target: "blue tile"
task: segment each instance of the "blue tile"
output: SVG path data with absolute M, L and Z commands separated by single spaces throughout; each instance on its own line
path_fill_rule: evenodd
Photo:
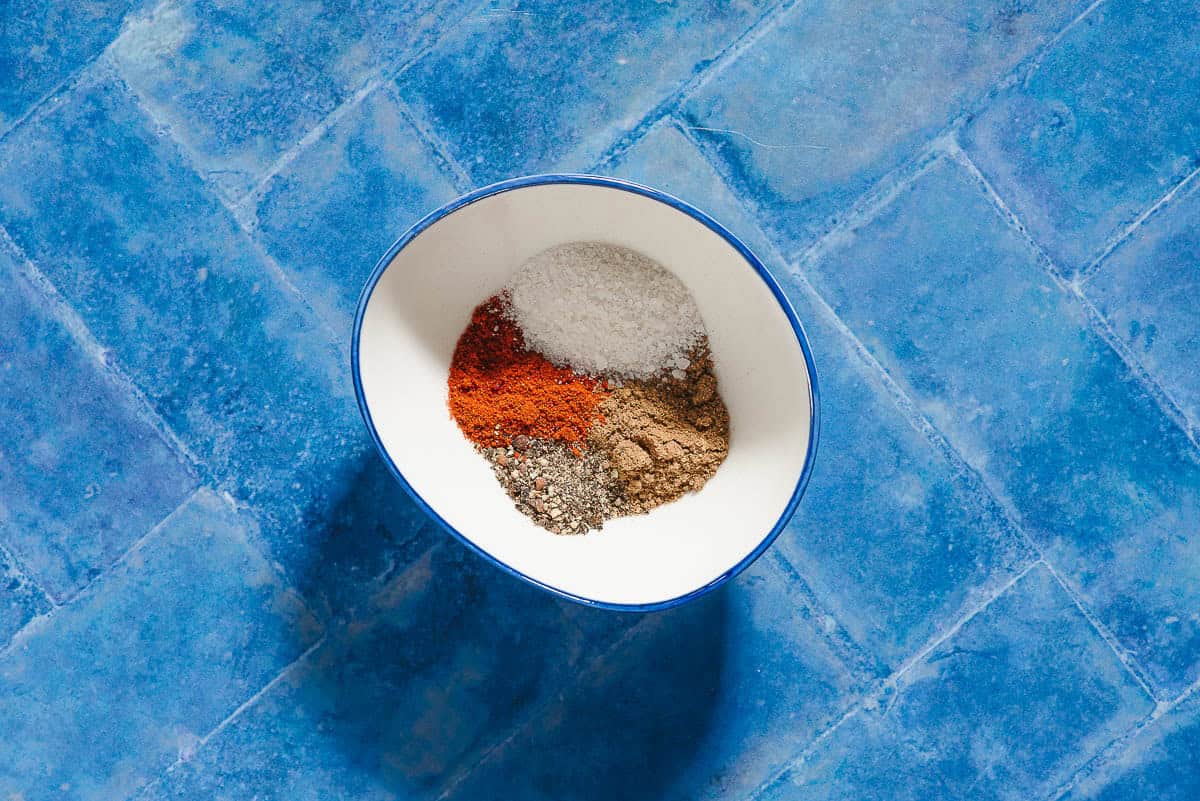
M 838 726 L 808 754 L 767 785 L 754 801 L 936 801 L 955 798 L 929 755 L 910 749 L 877 710 L 857 712 Z
M 650 129 L 644 137 L 622 154 L 615 163 L 606 165 L 605 172 L 662 190 L 678 197 L 707 213 L 741 239 L 777 275 L 785 268 L 774 260 L 774 251 L 763 234 L 757 221 L 751 217 L 683 131 L 678 120 L 665 120 Z
M 1197 769 L 1197 756 L 1200 752 L 1200 696 L 1195 696 L 1143 729 L 1120 755 L 1083 780 L 1065 796 L 1065 801 L 1126 801 L 1130 799 L 1153 799 L 1157 801 L 1193 801 L 1200 796 L 1200 773 Z
M 587 671 L 561 700 L 489 757 L 448 797 L 457 800 L 496 798 L 496 788 L 504 788 L 505 797 L 527 799 L 659 799 L 744 798 L 850 706 L 854 682 L 815 629 L 805 620 L 793 581 L 772 557 L 765 557 L 728 587 L 682 608 L 649 616 L 614 650 Z
M 1107 259 L 1084 290 L 1138 360 L 1189 415 L 1193 425 L 1200 425 L 1200 373 L 1194 367 L 1200 363 L 1200 330 L 1195 313 L 1200 304 L 1200 226 L 1200 193 L 1194 190 L 1167 207 L 1166 211 L 1137 230 L 1133 236 Z
M 819 462 L 802 504 L 777 544 L 805 577 L 822 603 L 887 672 L 895 669 L 970 607 L 1034 557 L 980 483 L 969 478 L 922 434 L 896 404 L 878 376 L 871 373 L 846 340 L 804 293 L 791 289 L 790 296 L 808 327 L 821 384 L 823 416 Z
M 784 251 L 792 254 L 827 226 L 885 173 L 905 161 L 1029 52 L 1069 20 L 1079 3 L 1063 0 L 1000 3 L 984 0 L 947 4 L 916 0 L 882 4 L 866 1 L 823 0 L 799 4 L 782 23 L 710 82 L 685 105 L 685 116 L 736 190 L 751 201 Z
M 267 522 L 277 528 L 267 534 L 271 541 L 293 543 L 284 564 L 300 591 L 323 613 L 344 621 L 371 615 L 372 598 L 434 543 L 450 537 L 418 507 L 404 489 L 400 487 L 372 446 L 363 444 L 351 450 L 329 456 L 328 474 L 312 480 L 310 507 L 296 520 L 282 520 L 277 516 Z M 286 503 L 286 497 L 270 493 L 256 498 L 257 507 L 271 509 Z
M 53 112 L 14 131 L 0 146 L 0 217 L 14 239 L 57 287 L 174 431 L 200 460 L 206 477 L 256 508 L 273 555 L 299 583 L 341 593 L 336 569 L 367 565 L 370 559 L 399 557 L 423 528 L 425 517 L 394 483 L 376 480 L 362 484 L 360 474 L 384 475 L 359 419 L 345 357 L 319 319 L 278 282 L 255 248 L 168 144 L 145 129 L 146 121 L 116 84 L 102 80 L 84 83 Z M 390 538 L 359 544 L 346 541 L 345 529 L 388 530 Z
M 0 132 L 4 131 L 37 102 L 97 55 L 113 41 L 126 14 L 142 5 L 142 0 L 11 0 L 5 3 L 0 24 L 0 90 Z
M 12 636 L 36 616 L 47 612 L 51 604 L 42 590 L 32 583 L 10 555 L 0 547 L 0 649 L 7 645 Z
M 1146 717 L 1154 706 L 1046 569 L 1040 565 L 1024 576 L 1017 584 L 905 672 L 894 690 L 884 695 L 881 707 L 853 715 L 824 739 L 816 749 L 774 781 L 760 797 L 774 801 L 788 799 L 1011 799 L 1044 798 L 1089 757 Z
M 927 755 L 945 778 L 955 798 L 1040 799 L 1065 781 L 1086 759 L 1147 716 L 1154 705 L 1045 567 L 1038 565 L 1010 590 L 904 674 L 888 713 L 901 735 L 917 752 Z
M 376 619 L 356 622 L 332 632 L 319 650 L 145 796 L 151 798 L 256 797 L 262 799 L 322 799 L 331 797 L 433 799 L 450 776 L 467 766 L 570 678 L 590 649 L 563 614 L 568 605 L 491 568 L 455 542 L 449 541 L 418 560 L 375 600 Z
M 403 116 L 387 88 L 370 94 L 268 184 L 257 207 L 258 236 L 301 292 L 345 333 L 347 342 L 357 300 L 363 283 L 383 253 L 410 224 L 457 195 L 452 184 L 438 172 L 438 166 L 410 123 Z
M 177 506 L 194 488 L 195 480 L 179 456 L 146 419 L 146 413 L 128 389 L 117 385 L 107 370 L 83 352 L 55 316 L 43 295 L 24 277 L 11 254 L 0 249 L 0 385 L 0 494 L 0 538 L 14 551 L 31 575 L 56 600 L 61 601 L 105 570 L 117 557 Z
M 1200 675 L 1200 534 L 1200 458 L 1183 433 L 1165 416 L 1109 346 L 1091 331 L 1086 313 L 1071 295 L 1054 283 L 1022 239 L 1006 226 L 967 171 L 952 161 L 939 162 L 867 224 L 840 237 L 839 245 L 809 269 L 824 294 L 921 407 L 1020 516 L 1023 525 L 1163 691 L 1183 687 Z
M 446 142 L 451 154 L 479 183 L 561 167 L 576 170 L 588 168 L 608 146 L 750 26 L 768 6 L 768 0 L 751 0 L 738 4 L 703 4 L 686 6 L 645 0 L 566 5 L 549 0 L 533 0 L 500 9 L 485 8 L 469 17 L 399 79 L 400 94 Z
M 465 0 L 368 0 L 352 3 L 330 0 L 277 4 L 198 0 L 162 6 L 129 27 L 112 54 L 126 80 L 191 152 L 200 170 L 235 198 L 243 194 L 282 155 L 337 106 L 373 78 L 395 70 L 430 41 L 440 28 L 462 13 Z
M 824 605 L 885 673 L 896 668 L 989 586 L 1004 581 L 1031 556 L 980 488 L 967 483 L 897 407 L 890 394 L 805 288 L 790 276 L 790 268 L 774 262 L 757 229 L 697 151 L 675 128 L 658 128 L 626 154 L 617 173 L 667 189 L 710 210 L 762 253 L 793 303 L 812 343 L 825 411 L 817 466 L 805 498 L 786 532 L 776 544 L 798 568 Z
M 1200 163 L 1200 106 L 1196 102 L 1196 87 L 1200 80 L 1200 19 L 1190 3 L 1115 0 L 1100 5 L 1049 51 L 1037 71 L 984 111 L 965 133 L 966 149 L 1034 235 L 1066 272 L 1084 266 L 1122 229 Z
M 8 745 L 0 751 L 0 793 L 33 801 L 41 799 L 107 799 L 125 797 L 196 746 L 201 739 L 316 640 L 320 633 L 313 618 L 245 539 L 252 522 L 234 514 L 223 500 L 203 490 L 70 607 L 62 608 L 0 658 L 0 726 Z

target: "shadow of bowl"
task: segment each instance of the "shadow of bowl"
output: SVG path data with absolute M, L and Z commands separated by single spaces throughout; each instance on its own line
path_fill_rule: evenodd
M 325 552 L 314 557 L 314 585 L 353 575 L 352 565 L 379 566 L 408 558 L 383 580 L 327 593 L 334 615 L 323 645 L 293 678 L 288 697 L 305 725 L 319 729 L 321 743 L 337 753 L 338 769 L 358 786 L 382 788 L 401 797 L 435 797 L 445 790 L 508 799 L 543 787 L 551 798 L 651 798 L 689 758 L 705 732 L 719 683 L 726 626 L 724 592 L 666 612 L 638 615 L 583 607 L 537 590 L 489 566 L 452 538 L 439 538 L 411 559 L 394 550 L 405 537 L 378 532 L 380 496 L 367 466 L 361 491 L 347 496 L 334 519 L 357 523 L 373 533 L 352 546 L 337 535 L 324 537 Z

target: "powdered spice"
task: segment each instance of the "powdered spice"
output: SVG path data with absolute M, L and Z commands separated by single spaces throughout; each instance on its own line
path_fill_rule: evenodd
M 600 381 L 554 365 L 541 355 L 527 349 L 521 332 L 505 313 L 507 304 L 503 294 L 488 299 L 474 310 L 470 323 L 459 339 L 452 359 L 448 381 L 450 410 L 463 433 L 479 446 L 506 447 L 518 436 L 575 443 L 585 440 L 591 423 L 599 416 L 598 405 L 607 395 Z
M 631 512 L 643 512 L 702 488 L 724 460 L 728 452 L 729 419 L 727 410 L 719 394 L 707 346 L 703 343 L 690 355 L 690 365 L 678 378 L 671 375 L 644 381 L 627 381 L 599 404 L 603 419 L 590 429 L 589 446 L 608 455 L 622 485 Z
M 519 511 L 553 534 L 582 534 L 615 517 L 643 513 L 704 486 L 728 455 L 729 416 L 718 390 L 702 319 L 691 295 L 675 275 L 641 254 L 604 243 L 569 243 L 538 254 L 515 273 L 505 291 L 478 305 L 457 344 L 448 375 L 449 409 L 459 427 L 485 459 Z

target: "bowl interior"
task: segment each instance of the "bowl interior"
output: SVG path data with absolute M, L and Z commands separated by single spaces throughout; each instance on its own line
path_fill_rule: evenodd
M 487 195 L 438 218 L 392 255 L 362 310 L 357 347 L 357 366 L 363 402 L 383 451 L 416 494 L 452 529 L 497 561 L 532 580 L 581 599 L 616 605 L 649 605 L 665 603 L 711 584 L 751 555 L 776 528 L 799 487 L 812 434 L 810 375 L 794 328 L 767 284 L 734 245 L 703 223 L 660 199 L 613 186 L 578 183 L 539 183 Z M 703 490 L 644 515 L 608 521 L 601 531 L 582 536 L 551 535 L 515 510 L 483 459 L 457 429 L 447 410 L 447 370 L 454 346 L 474 307 L 497 291 L 528 257 L 557 244 L 585 240 L 610 242 L 640 251 L 676 274 L 693 293 L 708 330 L 720 389 L 732 417 L 729 457 Z

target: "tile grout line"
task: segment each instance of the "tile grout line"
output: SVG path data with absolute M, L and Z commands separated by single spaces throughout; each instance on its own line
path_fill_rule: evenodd
M 32 618 L 16 632 L 8 643 L 0 648 L 0 659 L 43 626 L 46 622 L 93 590 L 97 584 L 104 580 L 120 567 L 128 563 L 129 556 L 139 549 L 197 497 L 206 488 L 199 486 L 190 491 L 179 504 L 139 537 L 99 573 L 83 585 L 64 597 L 60 603 L 47 596 L 53 606 L 48 611 Z
M 1082 765 L 1066 780 L 1059 785 L 1047 798 L 1053 801 L 1058 801 L 1083 781 L 1114 762 L 1131 747 L 1132 741 L 1144 731 L 1187 701 L 1194 695 L 1200 694 L 1200 678 L 1186 688 L 1171 701 L 1160 701 L 1150 714 L 1110 742 L 1096 754 Z
M 424 146 L 434 157 L 438 163 L 439 171 L 446 177 L 459 193 L 465 193 L 474 187 L 474 182 L 468 173 L 451 154 L 449 148 L 445 142 L 410 106 L 400 95 L 394 83 L 389 82 L 387 89 L 400 114 L 413 129 Z
M 239 197 L 230 201 L 230 208 L 240 219 L 244 214 L 248 220 L 252 214 L 256 217 L 256 210 L 258 199 L 274 179 L 338 123 L 345 115 L 359 106 L 367 97 L 386 84 L 386 80 L 379 75 L 370 78 L 336 107 L 306 131 L 300 139 L 277 158 L 260 176 L 256 177 L 254 185 Z
M 775 771 L 760 783 L 747 797 L 751 801 L 757 799 L 793 768 L 801 763 L 846 720 L 856 713 L 878 709 L 878 703 L 892 690 L 898 691 L 898 685 L 905 675 L 937 648 L 954 636 L 968 623 L 986 610 L 1043 561 L 1040 557 L 1029 563 L 983 600 L 972 606 L 949 627 L 934 637 L 888 676 L 881 680 L 855 704 L 834 724 L 819 734 L 789 758 Z
M 1194 457 L 1200 458 L 1200 427 L 1196 424 L 1168 390 L 1160 384 L 1117 333 L 1107 319 L 1077 285 L 1071 284 L 1070 291 L 1087 313 L 1092 330 L 1114 350 L 1133 376 L 1163 413 L 1179 428 L 1195 450 Z
M 162 770 L 159 775 L 136 790 L 131 798 L 143 796 L 149 790 L 159 786 L 165 778 L 173 773 L 181 765 L 189 761 L 212 739 L 234 723 L 241 714 L 251 707 L 267 693 L 287 678 L 289 674 L 296 670 L 312 656 L 327 641 L 327 636 L 323 635 L 281 670 L 262 687 L 241 703 L 211 730 L 197 740 L 188 752 L 180 756 L 171 764 Z
M 446 801 L 453 792 L 494 754 L 504 748 L 529 727 L 544 712 L 562 701 L 562 695 L 583 682 L 585 677 L 601 666 L 602 662 L 650 624 L 656 617 L 652 615 L 644 615 L 599 653 L 592 656 L 585 664 L 556 686 L 555 690 L 529 709 L 510 728 L 507 736 L 484 749 L 469 765 L 465 765 L 443 783 L 435 801 Z
M 66 606 L 74 602 L 92 589 L 101 579 L 110 574 L 114 569 L 127 563 L 129 556 L 141 549 L 150 538 L 156 534 L 184 508 L 190 504 L 200 493 L 206 490 L 205 486 L 201 485 L 192 489 L 180 502 L 176 507 L 130 545 L 102 572 L 94 577 L 77 590 L 65 597 L 60 606 Z
M 37 100 L 11 123 L 12 124 L 0 133 L 0 146 L 4 143 L 10 135 L 14 133 L 24 126 L 27 121 L 42 114 L 45 107 L 64 94 L 69 92 L 103 55 L 102 51 L 84 63 L 53 87 L 44 95 Z
M 282 565 L 275 560 L 271 551 L 270 543 L 260 538 L 262 522 L 255 506 L 248 502 L 239 500 L 229 491 L 218 486 L 210 489 L 228 508 L 235 516 L 251 518 L 257 530 L 253 536 L 247 536 L 247 530 L 240 528 L 233 532 L 240 544 L 263 560 L 269 570 L 275 577 L 283 592 L 291 593 L 299 605 L 318 624 L 324 637 L 329 622 L 323 610 L 319 614 L 313 602 L 319 598 L 307 598 L 286 573 Z
M 183 459 L 183 464 L 193 479 L 199 479 L 201 461 L 173 430 L 137 384 L 109 355 L 110 351 L 97 340 L 83 320 L 57 288 L 28 257 L 4 227 L 0 224 L 0 247 L 6 248 L 19 262 L 18 269 L 40 293 L 54 320 L 64 327 L 77 346 L 112 383 L 132 397 L 137 418 L 151 427 L 170 449 Z
M 227 208 L 232 201 L 225 189 L 208 178 L 217 171 L 200 171 L 198 167 L 201 160 L 192 148 L 175 134 L 175 126 L 166 119 L 153 101 L 137 92 L 126 78 L 118 62 L 113 55 L 113 51 L 125 37 L 130 36 L 130 28 L 139 22 L 150 21 L 170 7 L 182 5 L 182 0 L 162 0 L 151 9 L 132 15 L 125 20 L 117 36 L 104 49 L 93 62 L 97 69 L 102 69 L 106 76 L 115 82 L 134 103 L 137 108 L 156 125 L 160 132 L 164 133 L 208 190 L 218 197 Z
M 1081 305 L 1089 318 L 1089 329 L 1110 347 L 1162 413 L 1177 427 L 1200 453 L 1200 447 L 1191 422 L 1174 399 L 1120 341 L 1101 313 L 1083 293 L 1079 281 L 1068 279 L 1030 233 L 1017 215 L 1013 212 L 967 153 L 955 142 L 948 153 L 960 166 L 964 167 L 983 188 L 993 206 L 1001 217 L 1022 239 L 1058 286 Z
M 952 136 L 948 133 L 934 138 L 916 150 L 909 160 L 880 177 L 872 186 L 838 212 L 839 220 L 814 238 L 811 242 L 799 249 L 786 263 L 792 263 L 797 270 L 813 264 L 839 246 L 843 237 L 869 225 L 885 209 L 893 203 L 945 157 Z M 699 140 L 693 140 L 707 160 L 708 156 Z
M 381 88 L 393 84 L 395 80 L 436 47 L 439 42 L 464 22 L 469 15 L 464 8 L 463 15 L 389 68 L 383 67 L 372 69 L 360 86 L 317 122 L 289 147 L 262 173 L 253 177 L 255 182 L 253 187 L 238 198 L 231 200 L 232 205 L 239 209 L 239 214 L 249 214 L 250 208 L 276 177 L 322 137 L 348 113 L 358 106 L 369 96 Z M 395 100 L 399 95 L 393 94 Z
M 987 609 L 1034 569 L 1039 565 L 1049 567 L 1040 553 L 1036 558 L 1030 561 L 986 598 L 973 606 L 953 624 L 907 660 L 881 683 L 881 690 L 894 689 L 898 691 L 900 682 L 911 670 L 931 653 L 956 635 L 965 625 Z
M 1100 6 L 1108 0 L 1095 0 L 1062 28 L 1046 41 L 1044 45 L 1037 48 L 1037 52 L 1027 61 L 1023 65 L 1022 73 L 1019 78 L 1015 75 L 1010 77 L 1010 85 L 1020 82 L 1025 83 L 1040 69 L 1044 59 L 1068 33 L 1089 16 Z
M 204 746 L 214 737 L 230 726 L 241 714 L 282 681 L 293 671 L 306 661 L 322 646 L 326 643 L 327 637 L 322 635 L 261 688 L 240 704 L 213 729 L 200 738 L 197 744 L 197 748 Z M 166 772 L 170 772 L 176 765 L 167 767 Z
M 1027 547 L 1043 561 L 1054 578 L 1088 622 L 1150 699 L 1157 702 L 1157 698 L 1137 661 L 1123 648 L 1109 630 L 1087 610 L 1081 600 L 1046 558 L 1043 551 L 1027 532 L 1020 515 L 991 488 L 987 479 L 976 471 L 949 441 L 916 407 L 914 402 L 898 385 L 883 366 L 841 319 L 799 269 L 792 273 L 818 304 L 835 321 L 835 326 L 852 344 L 862 358 L 879 373 L 894 402 L 909 419 L 959 471 L 971 478 L 972 490 L 978 495 L 983 495 L 1001 511 L 1005 520 Z M 979 179 L 984 180 L 952 137 L 939 137 L 930 143 L 910 167 L 892 172 L 900 178 L 868 198 L 865 194 L 845 216 L 844 222 L 820 237 L 797 260 L 800 265 L 807 264 L 825 254 L 840 233 L 866 224 L 939 159 L 947 157 L 967 161 L 966 167 Z M 1007 212 L 989 184 L 984 182 L 993 203 L 1001 203 L 1000 208 Z M 1069 288 L 1057 275 L 1052 275 L 1068 292 Z M 1011 220 L 1019 225 L 1019 221 L 1012 215 Z M 764 237 L 773 249 L 770 238 Z
M 789 589 L 799 594 L 802 604 L 807 607 L 811 617 L 826 616 L 836 623 L 836 636 L 814 620 L 809 620 L 818 636 L 829 644 L 837 658 L 854 678 L 862 679 L 865 685 L 870 685 L 872 681 L 878 679 L 878 675 L 873 668 L 874 662 L 868 653 L 849 635 L 836 615 L 822 604 L 801 571 L 779 548 L 770 548 L 771 556 L 779 565 L 780 569 L 789 580 Z M 768 557 L 765 552 L 761 558 Z
M 0 132 L 0 145 L 8 136 L 21 127 L 32 117 L 40 115 L 42 107 L 72 90 L 82 77 L 92 69 L 97 62 L 106 56 L 115 42 L 125 34 L 132 18 L 155 14 L 175 0 L 163 0 L 148 12 L 133 12 L 125 14 L 113 39 L 93 56 L 84 62 L 45 93 L 5 129 Z
M 1020 61 L 965 103 L 963 109 L 953 116 L 922 145 L 914 147 L 909 158 L 880 177 L 847 205 L 834 209 L 821 220 L 819 229 L 810 242 L 800 245 L 796 252 L 788 255 L 796 257 L 811 249 L 817 242 L 839 228 L 844 229 L 845 215 L 860 207 L 865 198 L 880 194 L 882 185 L 909 170 L 920 170 L 920 165 L 946 143 L 952 142 L 957 133 L 981 110 L 1000 94 L 1037 70 L 1042 60 L 1067 32 L 1086 18 L 1107 0 L 1096 0 L 1053 35 L 1027 51 Z M 711 157 L 708 145 L 690 133 L 697 130 L 723 131 L 692 125 L 685 117 L 679 116 L 680 108 L 673 111 L 681 129 L 718 175 L 731 189 L 738 184 L 726 172 L 724 163 Z M 726 133 L 750 138 L 746 133 L 734 130 Z M 734 194 L 744 206 L 748 201 L 735 191 Z M 834 215 L 842 218 L 831 225 L 829 221 Z M 773 243 L 774 235 L 768 237 Z
M 866 709 L 864 699 L 860 698 L 848 708 L 835 720 L 818 732 L 814 737 L 791 756 L 785 759 L 784 763 L 773 771 L 762 781 L 752 789 L 746 797 L 747 801 L 757 801 L 780 781 L 787 773 L 807 760 L 825 740 L 830 737 L 848 720 Z
M 1200 676 L 1177 695 L 1175 699 L 1169 702 L 1169 711 L 1180 705 L 1195 696 L 1200 697 Z
M 1075 279 L 1076 285 L 1081 286 L 1089 282 L 1100 269 L 1109 256 L 1131 238 L 1133 234 L 1162 209 L 1173 201 L 1178 194 L 1190 188 L 1190 184 L 1200 175 L 1200 166 L 1190 172 L 1167 192 L 1150 206 L 1106 244 L 1095 258 L 1078 272 Z
M 1046 561 L 1047 568 L 1053 577 L 1087 621 L 1106 644 L 1147 696 L 1151 702 L 1157 705 L 1160 701 L 1157 693 L 1153 690 L 1144 670 L 1134 657 L 1100 619 L 1092 613 L 1078 593 L 1050 562 Z
M 1070 584 L 1045 556 L 1043 551 L 1025 532 L 1029 543 L 1043 558 L 1056 581 L 1132 676 L 1153 702 L 1158 703 L 1159 699 L 1146 675 L 1145 670 L 1102 621 L 1093 614 Z M 1029 235 L 1018 217 L 1011 211 L 965 152 L 956 146 L 949 155 L 970 173 L 974 179 L 980 183 L 998 215 L 1013 228 L 1043 264 L 1047 273 L 1063 290 L 1070 298 L 1079 298 L 1073 286 L 1064 279 L 1048 256 Z M 1178 426 L 1178 421 L 1162 405 L 1159 399 L 1151 389 L 1148 393 L 1162 412 Z M 1136 376 L 1138 371 L 1125 360 L 1122 354 L 1114 349 L 1117 356 Z M 1191 441 L 1190 432 L 1185 428 L 1182 433 Z M 1107 339 L 1093 328 L 1092 330 L 1111 346 Z M 1140 382 L 1144 389 L 1150 389 Z
M 1019 237 L 1031 251 L 1057 286 L 1065 292 L 1070 292 L 1069 280 L 1044 250 L 1028 230 L 1018 215 L 1011 209 L 988 179 L 956 140 L 952 138 L 948 141 L 946 156 L 967 171 L 983 191 L 994 211 Z
M 638 141 L 661 119 L 671 115 L 688 97 L 708 84 L 780 24 L 804 0 L 782 0 L 758 17 L 730 42 L 708 59 L 697 62 L 690 77 L 684 79 L 671 91 L 664 96 L 632 126 L 613 140 L 610 144 L 593 162 L 599 168 L 618 159 Z
M 275 259 L 264 249 L 238 207 L 231 202 L 224 193 L 207 181 L 199 170 L 194 154 L 172 136 L 171 143 L 180 159 L 200 178 L 204 193 L 208 192 L 231 217 L 237 230 L 241 231 L 266 269 L 266 273 L 277 281 L 287 294 L 292 295 L 302 308 L 312 314 L 329 339 L 329 345 L 341 356 L 341 340 L 333 324 L 325 314 L 320 313 L 297 287 Z M 118 71 L 114 66 L 111 77 L 121 91 L 133 100 L 135 105 L 150 123 L 161 127 L 171 128 L 156 117 L 152 109 Z

